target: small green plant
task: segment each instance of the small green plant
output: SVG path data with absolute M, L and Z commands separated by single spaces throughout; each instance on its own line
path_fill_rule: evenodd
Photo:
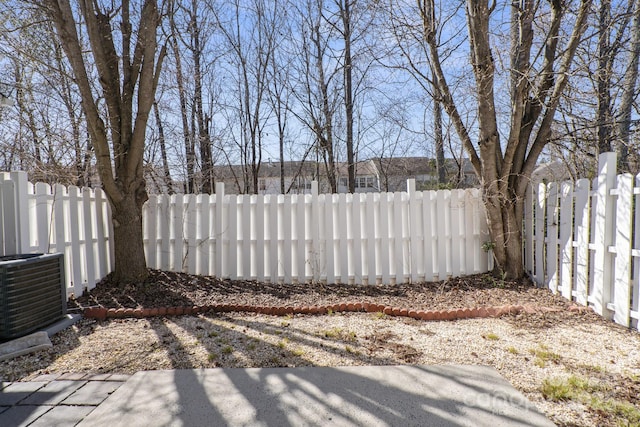
M 541 392 L 545 399 L 557 401 L 572 400 L 582 401 L 584 397 L 589 394 L 600 391 L 606 391 L 605 387 L 599 385 L 595 382 L 591 382 L 586 379 L 573 375 L 565 379 L 544 379 L 541 388 Z
M 333 315 L 334 313 L 332 309 L 328 308 L 327 310 L 327 314 L 329 315 Z
M 304 355 L 305 354 L 305 350 L 302 348 L 296 348 L 291 351 L 291 352 L 293 355 L 299 357 Z
M 248 350 L 252 351 L 256 349 L 256 344 L 253 342 L 252 342 L 248 344 L 247 347 Z
M 489 333 L 484 335 L 483 334 L 483 338 L 487 339 L 488 340 L 496 341 L 500 339 L 499 336 L 494 333 Z
M 277 343 L 277 346 L 282 349 L 284 349 L 289 341 L 286 337 L 285 337 Z
M 598 365 L 579 364 L 578 367 L 588 372 L 601 373 L 605 373 L 606 369 L 603 367 L 599 365 Z
M 290 326 L 290 322 L 286 321 L 281 321 L 280 324 L 281 327 L 286 327 Z
M 484 241 L 481 247 L 483 251 L 487 252 L 492 251 L 495 249 L 496 245 L 496 243 L 492 241 Z
M 374 319 L 378 319 L 379 320 L 385 318 L 386 316 L 383 312 L 379 311 L 374 313 L 373 312 L 372 316 Z
M 520 353 L 519 352 L 515 347 L 511 346 L 507 348 L 507 351 L 512 354 L 516 355 Z
M 345 351 L 349 353 L 354 353 L 355 351 L 351 346 L 347 345 L 345 347 Z
M 337 327 L 331 329 L 322 331 L 322 335 L 326 338 L 338 338 L 342 333 L 342 329 Z
M 593 409 L 600 412 L 614 414 L 617 418 L 621 419 L 618 424 L 628 426 L 636 426 L 640 425 L 640 408 L 630 402 L 617 400 L 618 399 L 601 399 L 597 397 L 592 397 L 588 405 Z
M 228 345 L 226 345 L 221 349 L 222 353 L 228 355 L 232 353 L 233 353 L 234 350 L 232 346 Z
M 556 363 L 561 359 L 561 356 L 548 350 L 548 347 L 544 345 L 540 345 L 540 349 L 529 349 L 529 353 L 535 356 L 534 364 L 542 368 L 546 366 L 546 362 L 550 361 Z
M 219 356 L 215 353 L 209 353 L 207 357 L 207 359 L 210 363 L 211 362 L 215 361 L 218 357 Z
M 219 335 L 218 332 L 214 331 L 210 331 L 208 334 L 208 335 L 210 338 L 217 337 Z

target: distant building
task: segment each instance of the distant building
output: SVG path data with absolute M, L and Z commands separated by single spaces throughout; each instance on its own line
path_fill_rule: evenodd
M 443 188 L 438 182 L 435 160 L 425 157 L 397 157 L 370 159 L 357 162 L 355 169 L 356 174 L 355 189 L 356 193 L 388 191 L 406 191 L 406 181 L 411 178 L 416 179 L 416 189 L 421 190 Z M 284 192 L 294 194 L 311 193 L 311 181 L 318 181 L 320 193 L 331 192 L 324 164 L 312 161 L 287 161 L 282 164 L 284 180 Z M 215 182 L 224 182 L 226 194 L 251 193 L 253 189 L 250 169 L 237 165 L 214 166 Z M 459 163 L 453 159 L 445 159 L 447 183 L 443 187 L 460 188 L 478 186 L 478 181 L 469 159 L 464 159 Z M 258 194 L 281 194 L 281 164 L 270 160 L 261 164 L 258 173 Z M 348 170 L 346 162 L 339 162 L 336 167 L 338 193 L 348 193 Z
M 406 190 L 406 180 L 412 178 L 416 180 L 416 190 L 422 190 L 437 189 L 442 187 L 438 182 L 438 176 L 435 159 L 424 157 L 396 157 L 392 158 L 381 158 L 373 160 L 377 168 L 380 184 L 380 191 L 387 191 L 391 192 Z M 445 172 L 446 182 L 443 187 L 460 188 L 464 188 L 477 186 L 479 182 L 469 159 L 463 159 L 459 161 L 450 158 L 445 160 Z

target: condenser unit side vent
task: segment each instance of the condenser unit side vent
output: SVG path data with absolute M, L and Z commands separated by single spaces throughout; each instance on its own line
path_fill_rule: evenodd
M 66 313 L 66 293 L 64 275 L 64 265 L 63 254 L 26 254 L 0 257 L 0 340 L 6 340 L 16 338 L 27 334 L 61 319 Z

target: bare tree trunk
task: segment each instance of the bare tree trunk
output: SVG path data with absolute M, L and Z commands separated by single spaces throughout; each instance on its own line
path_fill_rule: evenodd
M 213 173 L 213 161 L 210 136 L 208 130 L 208 124 L 203 111 L 202 82 L 202 69 L 201 65 L 202 55 L 201 39 L 198 19 L 197 0 L 192 0 L 191 18 L 190 29 L 192 41 L 191 47 L 194 63 L 194 77 L 195 91 L 194 98 L 196 112 L 200 153 L 202 181 L 202 193 L 211 194 L 215 192 L 215 185 Z
M 611 29 L 611 0 L 601 0 L 599 12 L 599 29 L 598 52 L 598 71 L 596 75 L 598 91 L 597 116 L 598 152 L 601 153 L 611 151 L 612 147 L 611 141 L 612 127 L 611 100 L 611 94 L 612 62 L 613 60 L 610 43 Z
M 446 184 L 447 181 L 446 174 L 443 133 L 442 108 L 440 100 L 435 98 L 434 103 L 434 134 L 436 158 L 436 167 L 439 184 Z
M 184 81 L 181 54 L 178 42 L 178 33 L 175 21 L 175 4 L 172 0 L 169 15 L 169 21 L 171 32 L 170 41 L 175 61 L 176 71 L 176 77 L 180 106 L 180 112 L 184 142 L 186 167 L 185 193 L 195 193 L 195 155 L 194 136 L 190 129 L 188 116 L 187 103 L 187 96 Z
M 323 61 L 323 50 L 321 45 L 320 32 L 318 24 L 314 29 L 312 37 L 316 50 L 316 66 L 319 78 L 319 84 L 322 107 L 322 111 L 324 126 L 316 125 L 316 137 L 323 151 L 323 157 L 331 192 L 336 194 L 338 190 L 337 185 L 335 159 L 333 137 L 333 114 L 329 99 L 329 90 L 325 76 Z
M 634 0 L 633 11 L 633 22 L 631 28 L 631 40 L 629 54 L 626 68 L 622 85 L 622 94 L 619 109 L 619 116 L 617 126 L 617 132 L 619 155 L 620 159 L 619 166 L 622 172 L 630 172 L 629 150 L 633 103 L 637 92 L 638 69 L 640 56 L 640 1 Z
M 100 108 L 94 95 L 84 54 L 84 47 L 80 44 L 72 7 L 68 0 L 48 0 L 43 3 L 46 11 L 54 23 L 57 34 L 73 70 L 87 120 L 89 130 L 96 152 L 97 165 L 103 188 L 111 205 L 114 236 L 115 270 L 114 279 L 119 282 L 132 282 L 145 279 L 148 275 L 146 265 L 142 235 L 142 207 L 147 198 L 142 166 L 147 122 L 152 106 L 165 49 L 157 53 L 156 32 L 160 19 L 155 1 L 145 0 L 139 12 L 139 25 L 132 55 L 132 32 L 129 0 L 123 0 L 118 15 L 119 25 L 113 25 L 111 13 L 100 10 L 100 4 L 92 2 L 80 2 L 80 10 L 91 46 L 91 50 L 102 90 L 101 96 L 108 112 L 108 122 L 103 121 Z M 121 50 L 115 49 L 115 40 L 121 43 Z M 119 28 L 120 33 L 114 36 L 112 28 Z M 135 110 L 132 102 L 137 93 Z
M 164 184 L 166 187 L 169 194 L 174 194 L 172 179 L 168 162 L 166 149 L 166 145 L 163 126 L 158 107 L 158 103 L 154 102 L 153 106 L 154 110 L 155 118 L 158 129 L 159 141 L 161 156 L 164 179 Z
M 435 77 L 445 110 L 451 119 L 481 182 L 497 271 L 507 278 L 521 278 L 524 274 L 522 251 L 522 218 L 525 194 L 530 182 L 530 177 L 542 150 L 549 141 L 553 119 L 568 78 L 570 68 L 585 28 L 592 1 L 582 0 L 575 14 L 574 26 L 564 46 L 558 50 L 560 26 L 568 6 L 560 1 L 549 2 L 550 12 L 546 27 L 544 54 L 539 70 L 534 75 L 530 64 L 533 41 L 533 22 L 539 5 L 534 0 L 525 0 L 512 3 L 511 95 L 511 116 L 509 133 L 506 143 L 501 143 L 497 125 L 494 91 L 494 63 L 490 38 L 489 23 L 496 4 L 487 0 L 466 0 L 466 13 L 477 104 L 479 156 L 459 113 L 442 66 L 436 34 L 438 28 L 434 0 L 426 0 L 421 10 L 425 34 Z
M 345 108 L 346 130 L 347 170 L 348 168 L 348 190 L 351 194 L 355 192 L 355 166 L 354 153 L 353 130 L 354 123 L 353 112 L 352 67 L 353 69 L 351 50 L 351 19 L 350 4 L 352 0 L 344 0 L 339 3 L 343 26 L 342 33 L 344 44 L 344 90 Z

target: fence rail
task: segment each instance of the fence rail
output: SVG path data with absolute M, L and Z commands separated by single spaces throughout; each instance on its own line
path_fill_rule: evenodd
M 525 213 L 525 264 L 535 282 L 583 305 L 589 305 L 599 314 L 625 326 L 638 328 L 640 287 L 640 175 L 635 177 L 630 174 L 616 175 L 616 153 L 603 153 L 599 159 L 598 176 L 591 182 L 586 179 L 570 182 L 540 184 L 533 186 L 528 195 Z
M 217 184 L 215 195 L 152 195 L 143 210 L 145 250 L 148 265 L 153 268 L 237 279 L 257 280 L 278 283 L 337 282 L 363 284 L 417 282 L 488 271 L 488 256 L 482 250 L 482 243 L 488 239 L 484 210 L 478 190 L 415 191 L 415 182 L 410 180 L 407 192 L 354 194 L 318 194 L 317 183 L 313 184 L 312 195 L 225 195 L 223 184 Z M 24 172 L 0 173 L 0 254 L 64 252 L 68 294 L 80 295 L 113 270 L 113 254 L 108 203 L 102 190 L 29 183 Z

